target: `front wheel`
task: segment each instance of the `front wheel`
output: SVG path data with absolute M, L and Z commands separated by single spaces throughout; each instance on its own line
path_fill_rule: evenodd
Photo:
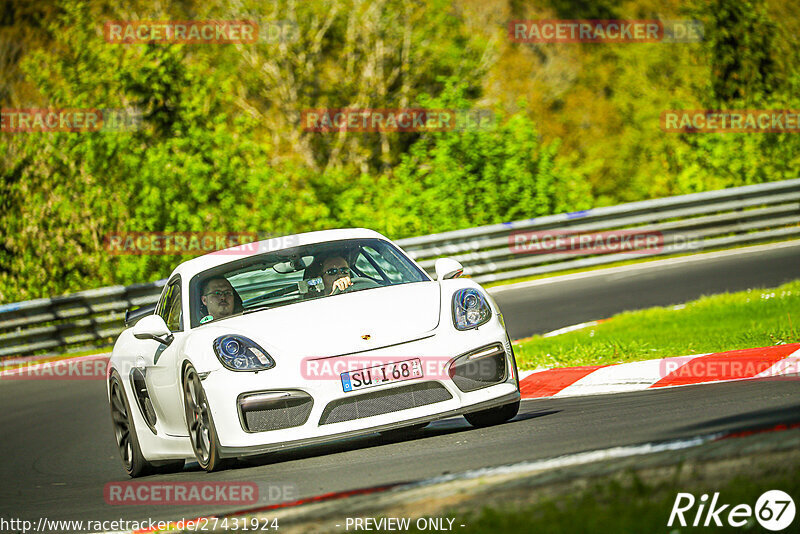
M 220 447 L 218 438 L 212 418 L 208 402 L 199 377 L 193 366 L 188 365 L 184 372 L 183 388 L 186 419 L 189 435 L 195 456 L 200 466 L 209 473 L 223 468 L 225 463 L 220 456 Z
M 155 467 L 145 459 L 142 453 L 134 425 L 131 409 L 124 391 L 124 387 L 116 374 L 111 377 L 110 390 L 110 409 L 116 444 L 125 470 L 130 477 L 137 477 L 147 475 L 155 472 Z
M 472 413 L 465 414 L 464 416 L 469 423 L 475 427 L 487 427 L 503 423 L 510 420 L 517 415 L 520 404 L 520 400 L 514 402 L 497 408 L 493 408 Z

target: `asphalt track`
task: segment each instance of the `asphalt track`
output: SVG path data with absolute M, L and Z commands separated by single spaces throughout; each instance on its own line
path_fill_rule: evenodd
M 182 473 L 141 479 L 155 481 L 249 481 L 259 483 L 261 495 L 268 496 L 268 484 L 292 490 L 288 497 L 303 498 L 330 492 L 422 479 L 437 475 L 616 446 L 690 437 L 706 433 L 800 422 L 800 380 L 775 378 L 603 396 L 524 401 L 519 416 L 509 423 L 488 429 L 472 429 L 461 417 L 438 422 L 411 438 L 388 439 L 377 435 L 244 461 L 226 471 L 206 475 L 192 463 Z M 173 519 L 230 511 L 237 507 L 111 506 L 102 498 L 105 483 L 126 480 L 114 445 L 103 381 L 2 381 L 0 391 L 0 518 L 112 520 Z M 800 276 L 800 245 L 646 270 L 606 275 L 500 292 L 496 295 L 514 338 L 608 316 L 622 310 L 682 302 L 704 294 L 755 287 L 769 287 Z

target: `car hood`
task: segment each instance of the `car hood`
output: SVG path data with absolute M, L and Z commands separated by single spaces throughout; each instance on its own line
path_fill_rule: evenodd
M 365 290 L 322 298 L 229 318 L 214 325 L 218 329 L 224 328 L 232 333 L 240 333 L 264 344 L 264 348 L 279 355 L 307 358 L 328 357 L 375 349 L 430 336 L 440 322 L 440 285 L 435 282 L 418 282 Z

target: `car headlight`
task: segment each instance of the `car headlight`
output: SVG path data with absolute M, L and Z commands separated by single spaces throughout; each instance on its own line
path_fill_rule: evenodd
M 275 362 L 272 358 L 266 351 L 253 341 L 248 338 L 238 335 L 224 335 L 215 340 L 213 346 L 215 354 L 223 365 L 230 370 L 239 371 L 257 371 L 269 369 L 275 366 Z
M 489 321 L 492 314 L 491 309 L 484 295 L 478 290 L 469 288 L 458 290 L 453 296 L 453 319 L 456 330 L 466 330 L 475 328 Z

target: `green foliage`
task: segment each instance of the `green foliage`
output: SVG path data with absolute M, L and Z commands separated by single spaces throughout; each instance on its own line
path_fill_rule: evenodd
M 770 19 L 763 0 L 746 0 L 733 2 L 729 0 L 714 0 L 704 5 L 698 12 L 705 21 L 706 39 L 711 68 L 710 89 L 705 99 L 710 105 L 723 107 L 730 104 L 751 103 L 760 103 L 767 97 L 780 89 L 783 73 L 780 69 L 774 40 L 778 37 L 778 25 Z
M 591 192 L 575 173 L 556 162 L 558 143 L 542 144 L 533 121 L 521 110 L 503 122 L 501 116 L 473 118 L 474 125 L 464 122 L 464 130 L 426 133 L 412 146 L 396 169 L 395 175 L 399 188 L 394 199 L 393 210 L 401 215 L 390 231 L 399 235 L 415 235 L 515 220 L 586 208 L 591 205 Z M 469 103 L 455 86 L 451 86 L 438 98 L 425 98 L 420 101 L 426 108 L 463 110 L 470 117 Z
M 595 2 L 552 0 L 541 7 L 500 1 L 328 0 L 323 2 L 190 0 L 164 3 L 52 0 L 33 8 L 23 1 L 11 0 L 0 14 L 3 79 L 0 87 L 2 107 L 88 108 L 138 110 L 141 127 L 131 131 L 3 134 L 0 138 L 0 302 L 29 299 L 118 283 L 129 284 L 165 277 L 183 256 L 109 256 L 104 247 L 105 236 L 113 232 L 230 231 L 282 234 L 337 227 L 366 226 L 395 238 L 521 219 L 627 201 L 796 177 L 800 137 L 794 134 L 679 134 L 661 132 L 658 117 L 664 109 L 695 109 L 715 103 L 731 107 L 799 108 L 800 76 L 785 76 L 798 54 L 792 23 L 757 1 L 718 0 L 695 8 L 640 0 Z M 523 45 L 509 42 L 504 33 L 508 18 L 677 18 L 699 17 L 706 26 L 706 42 L 693 44 Z M 102 37 L 105 20 L 238 19 L 245 17 L 296 24 L 294 38 L 250 45 L 108 44 Z M 492 120 L 475 127 L 439 132 L 320 133 L 305 130 L 298 117 L 304 109 L 346 107 L 388 109 L 415 107 L 464 110 L 491 109 Z
M 185 46 L 114 47 L 97 43 L 93 22 L 86 6 L 71 4 L 58 24 L 58 51 L 39 50 L 22 65 L 54 107 L 136 108 L 144 119 L 140 131 L 122 132 L 23 134 L 10 139 L 2 198 L 9 207 L 0 217 L 4 241 L 0 300 L 28 298 L 112 283 L 131 283 L 169 274 L 177 259 L 170 256 L 107 256 L 103 241 L 107 233 L 129 231 L 255 231 L 263 233 L 288 232 L 313 223 L 326 212 L 301 182 L 294 182 L 292 173 L 279 173 L 269 167 L 267 147 L 252 141 L 253 120 L 230 113 L 233 81 L 215 72 L 199 57 L 189 62 Z
M 548 3 L 555 11 L 559 18 L 566 19 L 577 19 L 606 20 L 618 18 L 619 0 L 549 0 Z
M 694 80 L 697 105 L 693 108 L 740 110 L 775 110 L 800 108 L 798 93 L 800 78 L 797 73 L 789 74 L 787 57 L 797 57 L 779 24 L 769 16 L 764 1 L 735 2 L 727 0 L 716 0 L 689 11 L 704 22 L 705 39 L 702 47 L 697 50 L 697 63 L 708 65 L 707 76 Z M 687 133 L 666 135 L 675 137 L 663 151 L 666 174 L 671 180 L 673 193 L 680 194 L 795 178 L 800 167 L 800 138 L 794 133 Z M 691 102 L 675 99 L 670 107 L 674 109 L 692 109 Z

